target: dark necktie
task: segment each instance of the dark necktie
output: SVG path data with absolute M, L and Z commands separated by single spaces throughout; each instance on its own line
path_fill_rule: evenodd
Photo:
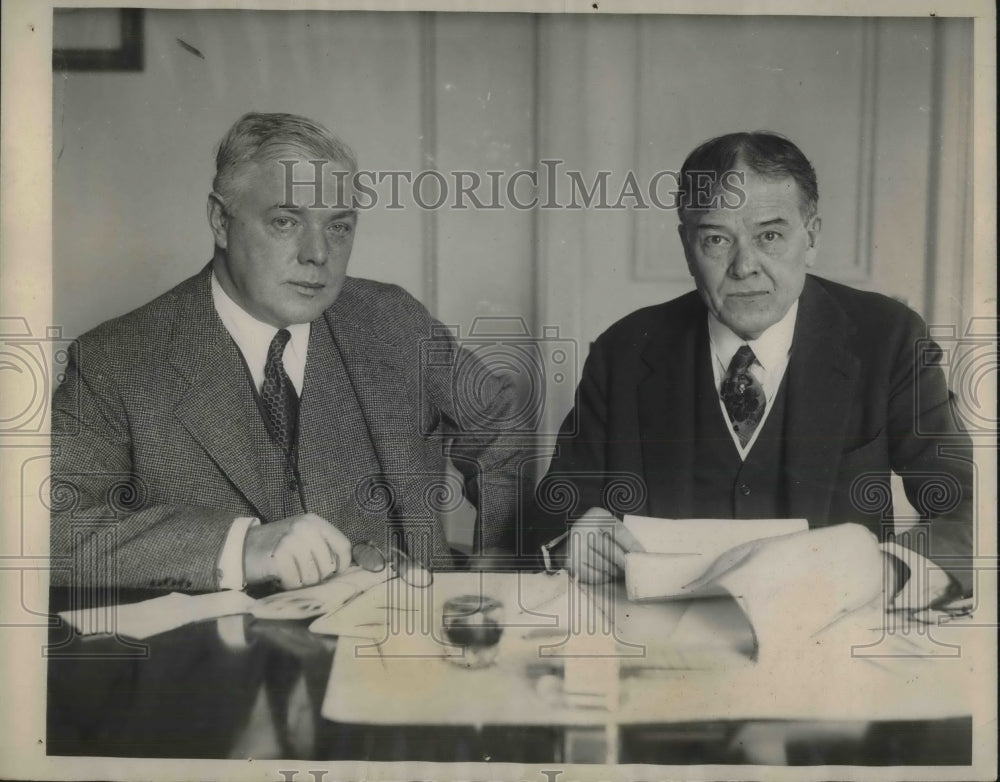
M 765 395 L 760 383 L 751 375 L 749 369 L 756 359 L 751 347 L 744 345 L 738 349 L 731 362 L 721 387 L 721 396 L 730 419 L 743 447 L 749 442 L 762 418 L 766 407 Z
M 291 336 L 288 330 L 282 328 L 275 335 L 270 344 L 266 359 L 261 395 L 271 435 L 286 453 L 291 454 L 295 439 L 298 411 L 298 398 L 293 385 L 283 365 L 282 356 L 285 348 Z

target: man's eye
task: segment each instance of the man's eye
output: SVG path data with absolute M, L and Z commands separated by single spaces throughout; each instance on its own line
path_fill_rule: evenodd
M 328 227 L 330 231 L 338 235 L 346 235 L 350 233 L 352 229 L 351 225 L 347 223 L 335 223 Z
M 273 225 L 280 230 L 286 230 L 292 228 L 296 223 L 296 221 L 287 217 L 277 217 L 272 222 Z
M 726 237 L 719 235 L 709 235 L 704 238 L 705 245 L 714 246 L 721 246 L 727 242 Z
M 764 242 L 773 242 L 778 240 L 781 238 L 781 234 L 775 231 L 766 231 L 760 236 Z

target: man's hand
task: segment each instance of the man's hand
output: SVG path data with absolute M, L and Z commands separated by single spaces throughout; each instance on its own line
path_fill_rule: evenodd
M 608 511 L 594 506 L 572 524 L 569 537 L 567 567 L 573 577 L 585 583 L 597 583 L 620 577 L 624 572 L 626 552 L 646 550 L 627 528 Z
M 247 534 L 244 557 L 244 575 L 248 584 L 264 582 L 269 580 L 280 582 L 282 589 L 294 589 L 315 584 L 349 566 L 351 559 L 351 543 L 337 528 L 316 514 L 307 513 L 250 528 Z

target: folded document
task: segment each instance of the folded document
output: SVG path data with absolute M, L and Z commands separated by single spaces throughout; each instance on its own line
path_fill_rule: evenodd
M 893 543 L 880 544 L 874 534 L 859 524 L 844 524 L 809 530 L 804 520 L 662 520 L 626 517 L 625 524 L 648 550 L 626 554 L 626 583 L 630 600 L 677 600 L 729 593 L 741 608 L 753 629 L 758 659 L 796 653 L 805 643 L 815 650 L 816 644 L 837 642 L 841 653 L 867 633 L 880 631 L 886 609 L 918 608 L 947 587 L 949 577 L 932 562 Z M 903 591 L 891 602 L 885 590 L 896 583 L 887 567 L 890 556 L 906 564 L 918 588 Z M 918 596 L 917 605 L 904 605 L 911 592 Z
M 806 519 L 759 519 L 743 520 L 721 519 L 661 519 L 626 515 L 624 521 L 625 526 L 643 546 L 646 552 L 628 553 L 626 572 L 627 593 L 630 600 L 663 599 L 714 596 L 724 593 L 723 586 L 716 584 L 706 584 L 696 591 L 690 588 L 690 584 L 703 575 L 720 556 L 737 546 L 755 540 L 808 530 Z

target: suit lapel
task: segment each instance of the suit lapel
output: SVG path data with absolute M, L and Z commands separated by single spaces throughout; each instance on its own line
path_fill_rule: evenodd
M 384 471 L 378 454 L 366 445 L 376 436 L 362 410 L 359 394 L 398 386 L 398 379 L 392 379 L 392 369 L 382 370 L 375 355 L 358 341 L 364 336 L 357 334 L 357 326 L 328 314 L 312 324 L 300 415 L 298 449 L 300 474 L 304 483 L 308 507 L 336 524 L 352 540 L 377 540 L 383 534 L 390 505 L 374 486 Z
M 427 454 L 419 448 L 421 438 L 417 423 L 421 420 L 414 396 L 407 392 L 414 367 L 402 365 L 406 351 L 384 340 L 374 328 L 379 316 L 360 295 L 346 289 L 325 316 L 352 392 L 351 415 L 360 434 L 348 447 L 351 460 L 348 471 L 357 525 L 373 539 L 384 538 L 388 529 L 405 525 L 407 538 L 405 545 L 413 552 L 430 552 L 447 559 L 448 549 L 433 504 L 425 499 L 426 492 L 443 478 L 443 474 L 429 473 Z M 414 352 L 412 360 L 415 366 L 420 357 Z M 437 447 L 444 447 L 443 440 L 437 440 Z M 443 465 L 443 458 L 433 463 Z
M 172 342 L 171 364 L 189 386 L 175 406 L 175 414 L 190 434 L 202 447 L 263 519 L 274 519 L 274 510 L 270 507 L 258 463 L 252 426 L 262 425 L 238 349 L 215 312 L 211 298 L 210 266 L 198 276 L 187 300 L 183 302 Z
M 650 340 L 642 356 L 650 373 L 639 383 L 637 394 L 638 426 L 642 445 L 643 473 L 646 479 L 648 496 L 647 512 L 653 515 L 665 515 L 676 518 L 689 517 L 693 511 L 693 471 L 696 411 L 696 387 L 691 372 L 712 371 L 708 363 L 707 332 L 704 310 L 698 306 L 698 312 L 682 320 L 678 330 L 665 329 L 661 338 Z
M 789 510 L 791 517 L 806 517 L 813 526 L 826 521 L 838 468 L 855 385 L 860 371 L 860 360 L 847 347 L 847 337 L 855 329 L 846 314 L 813 279 L 808 278 L 800 302 L 788 371 L 788 391 L 785 428 Z

